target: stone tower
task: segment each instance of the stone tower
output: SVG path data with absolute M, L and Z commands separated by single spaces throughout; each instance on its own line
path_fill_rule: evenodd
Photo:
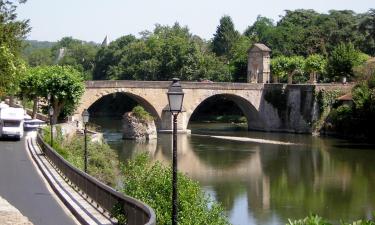
M 256 43 L 249 49 L 248 54 L 248 60 L 247 79 L 248 83 L 270 83 L 270 54 L 271 50 L 265 45 L 260 43 Z

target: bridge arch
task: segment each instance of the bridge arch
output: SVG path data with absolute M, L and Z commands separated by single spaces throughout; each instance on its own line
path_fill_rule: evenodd
M 215 94 L 208 96 L 207 96 L 194 104 L 190 105 L 190 106 L 186 111 L 186 122 L 187 120 L 186 126 L 188 125 L 193 114 L 204 104 L 205 104 L 210 100 L 216 97 L 221 97 L 231 101 L 235 103 L 236 106 L 240 109 L 247 120 L 248 128 L 254 130 L 259 129 L 265 127 L 265 122 L 256 107 L 249 101 L 245 98 L 241 96 L 235 94 L 227 93 L 218 93 L 220 94 Z
M 136 94 L 125 90 L 119 91 L 120 90 L 115 90 L 112 92 L 106 91 L 95 95 L 95 97 L 92 96 L 93 93 L 86 92 L 85 95 L 91 95 L 91 97 L 85 97 L 86 101 L 82 102 L 76 112 L 76 114 L 80 114 L 82 113 L 84 109 L 89 109 L 90 112 L 90 107 L 102 99 L 111 95 L 122 94 L 136 102 L 136 103 L 140 105 L 148 112 L 149 112 L 154 119 L 156 127 L 159 130 L 161 127 L 161 118 L 154 106 L 146 99 L 142 96 Z

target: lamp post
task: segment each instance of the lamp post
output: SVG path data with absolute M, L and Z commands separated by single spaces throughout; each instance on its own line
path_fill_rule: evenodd
M 51 142 L 50 144 L 52 148 L 53 146 L 53 118 L 54 110 L 52 106 L 50 106 L 49 109 L 48 113 L 49 113 L 50 118 L 50 122 L 51 132 L 50 131 L 51 135 Z
M 172 197 L 172 225 L 177 225 L 178 219 L 178 203 L 177 180 L 177 118 L 178 114 L 182 111 L 182 106 L 184 94 L 178 78 L 173 78 L 173 82 L 169 87 L 167 94 L 169 103 L 169 110 L 173 117 L 173 141 L 172 164 L 172 169 L 173 173 L 172 180 L 172 186 L 173 190 Z
M 86 126 L 89 120 L 89 113 L 87 109 L 85 109 L 82 114 L 83 121 L 84 125 L 84 172 L 87 173 L 87 157 L 88 159 L 87 154 L 87 126 Z

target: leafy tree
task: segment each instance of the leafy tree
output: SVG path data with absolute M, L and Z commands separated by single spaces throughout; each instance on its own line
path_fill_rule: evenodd
M 220 19 L 220 23 L 216 30 L 216 32 L 212 41 L 212 49 L 214 53 L 218 56 L 229 56 L 232 47 L 239 37 L 239 33 L 235 30 L 234 25 L 230 16 L 224 16 Z
M 234 44 L 230 52 L 230 66 L 232 77 L 233 80 L 237 82 L 247 82 L 247 76 L 248 56 L 248 51 L 250 47 L 255 41 L 256 37 L 252 36 L 251 37 L 245 36 L 240 36 L 236 42 Z
M 43 82 L 43 80 L 45 77 L 46 71 L 46 67 L 31 67 L 33 68 L 28 68 L 28 69 L 25 76 L 24 76 L 20 82 L 21 97 L 33 100 L 33 107 L 32 118 L 36 117 L 37 110 L 39 97 L 42 96 L 43 90 L 44 87 L 42 86 Z
M 250 37 L 255 38 L 255 41 L 267 44 L 267 36 L 271 33 L 275 26 L 274 25 L 273 20 L 270 19 L 259 15 L 258 16 L 255 22 L 245 30 L 244 35 Z
M 26 56 L 25 57 L 29 65 L 29 66 L 33 67 L 38 66 L 52 65 L 54 61 L 52 55 L 51 49 L 47 48 L 41 48 L 39 49 L 35 49 L 35 50 L 31 52 Z
M 84 85 L 82 81 L 82 76 L 79 71 L 69 66 L 60 66 L 57 65 L 53 66 L 43 67 L 42 78 L 42 82 L 41 96 L 47 99 L 49 93 L 51 97 L 50 103 L 54 110 L 54 114 L 52 119 L 55 124 L 58 117 L 63 110 L 63 109 L 68 110 L 67 114 L 72 113 L 75 107 L 78 103 L 84 91 Z
M 17 2 L 21 4 L 26 2 L 26 0 L 11 1 L 5 0 L 0 0 L 0 46 L 6 46 L 15 56 L 19 56 L 22 46 L 22 40 L 29 31 L 30 31 L 29 22 L 28 20 L 20 21 L 17 20 L 16 7 L 17 9 Z
M 280 56 L 273 59 L 271 61 L 271 70 L 274 75 L 276 79 L 279 78 L 284 78 L 286 75 L 288 84 L 292 84 L 293 82 L 293 76 L 297 75 L 298 74 L 303 74 L 304 70 L 305 59 L 303 57 L 299 56 L 292 56 L 290 57 Z
M 359 25 L 359 31 L 363 34 L 364 38 L 364 40 L 359 47 L 362 51 L 374 56 L 375 54 L 375 9 L 370 9 L 363 17 Z
M 142 38 L 137 39 L 133 36 L 125 36 L 113 42 L 107 47 L 100 49 L 96 57 L 94 72 L 94 79 L 108 79 L 147 80 L 168 80 L 174 77 L 177 77 L 183 80 L 189 80 L 210 79 L 220 81 L 227 81 L 231 80 L 230 73 L 227 65 L 222 62 L 207 50 L 206 44 L 199 38 L 190 34 L 188 28 L 182 27 L 177 22 L 173 27 L 157 25 L 153 32 L 142 32 Z
M 341 77 L 347 77 L 351 79 L 354 75 L 353 68 L 356 66 L 361 65 L 364 61 L 366 57 L 361 56 L 360 52 L 356 50 L 353 44 L 351 43 L 347 44 L 343 43 L 341 43 L 333 50 L 329 58 L 328 64 L 328 68 L 329 76 L 330 76 L 332 80 L 337 80 Z
M 19 57 L 14 55 L 8 47 L 4 46 L 0 46 L 0 96 L 8 95 L 12 96 L 16 94 L 19 89 L 18 84 L 24 74 L 26 67 L 23 61 Z M 12 100 L 11 103 L 12 106 Z
M 94 66 L 94 61 L 97 50 L 97 46 L 91 43 L 89 43 L 76 39 L 71 38 L 73 37 L 65 37 L 58 41 L 52 48 L 52 53 L 56 58 L 56 62 L 60 65 L 68 65 L 73 67 L 82 73 L 85 79 L 92 79 L 92 74 Z M 63 54 L 59 56 L 60 49 L 64 49 Z
M 271 61 L 271 72 L 275 83 L 279 82 L 280 80 L 284 80 L 287 76 L 288 58 L 285 56 L 277 56 L 279 57 L 272 58 Z
M 318 54 L 315 54 L 308 56 L 305 61 L 305 66 L 304 71 L 310 74 L 310 81 L 312 82 L 316 82 L 318 73 L 319 74 L 323 74 L 326 70 L 327 61 L 324 57 L 324 56 Z

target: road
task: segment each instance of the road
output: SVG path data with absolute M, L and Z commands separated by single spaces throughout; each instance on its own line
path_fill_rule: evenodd
M 68 213 L 61 206 L 47 188 L 46 183 L 42 180 L 25 149 L 25 142 L 24 138 L 19 141 L 4 140 L 0 140 L 0 195 L 15 207 L 35 225 L 76 225 L 76 223 Z

